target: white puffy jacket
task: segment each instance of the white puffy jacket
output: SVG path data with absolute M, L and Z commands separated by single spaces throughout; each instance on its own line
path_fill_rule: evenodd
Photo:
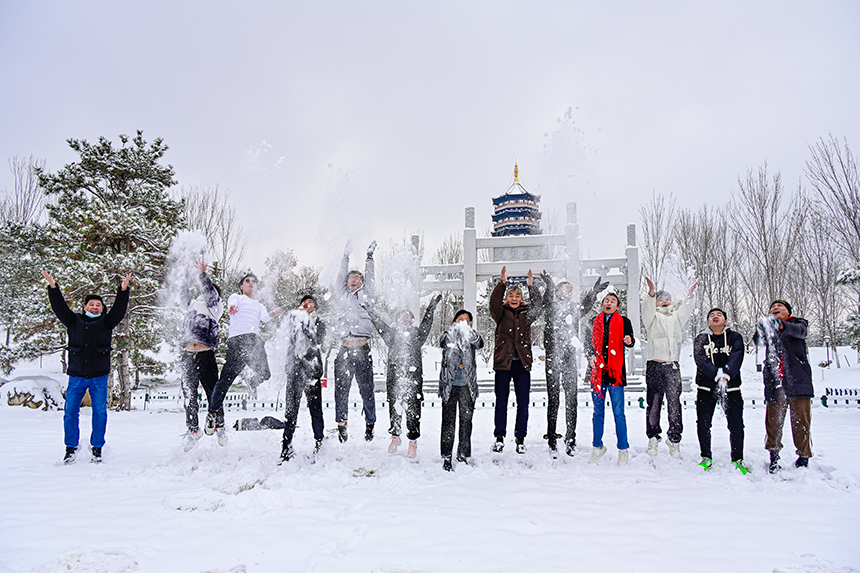
M 649 296 L 645 294 L 642 305 L 642 319 L 647 332 L 648 346 L 648 360 L 654 360 L 666 362 L 679 362 L 682 337 L 682 329 L 692 314 L 693 306 L 689 298 L 682 300 L 677 308 L 670 306 L 663 308 L 656 308 L 656 296 Z

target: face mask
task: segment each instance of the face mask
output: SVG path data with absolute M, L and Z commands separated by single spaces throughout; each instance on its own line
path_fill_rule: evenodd
M 88 311 L 85 311 L 85 315 L 90 318 L 96 318 L 100 316 L 100 314 L 94 314 Z

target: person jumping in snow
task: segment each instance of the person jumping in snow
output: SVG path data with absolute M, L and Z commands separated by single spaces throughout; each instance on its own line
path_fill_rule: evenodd
M 602 300 L 601 311 L 592 322 L 590 372 L 587 376 L 592 387 L 592 397 L 594 405 L 593 422 L 593 448 L 589 462 L 594 463 L 607 452 L 603 440 L 606 393 L 610 396 L 616 429 L 618 454 L 618 465 L 626 465 L 628 461 L 628 445 L 624 397 L 624 388 L 626 381 L 625 348 L 633 347 L 635 342 L 633 327 L 629 319 L 617 312 L 621 300 L 614 291 L 609 291 Z
M 602 283 L 599 276 L 591 290 L 586 293 L 581 300 L 573 295 L 573 287 L 568 281 L 561 281 L 556 288 L 548 273 L 544 271 L 540 275 L 546 286 L 543 301 L 545 316 L 544 345 L 546 352 L 546 374 L 548 401 L 547 408 L 547 433 L 544 437 L 553 456 L 557 455 L 557 438 L 561 436 L 556 433 L 560 398 L 560 389 L 564 388 L 566 432 L 564 438 L 566 455 L 573 456 L 575 451 L 578 395 L 577 390 L 578 375 L 576 354 L 579 341 L 580 308 L 592 308 L 598 293 L 604 290 L 610 283 Z
M 57 283 L 48 271 L 43 270 L 42 274 L 47 281 L 50 305 L 55 315 L 67 329 L 68 351 L 68 364 L 66 373 L 70 376 L 65 398 L 64 417 L 65 465 L 75 462 L 79 441 L 79 412 L 85 392 L 89 390 L 92 406 L 91 461 L 97 463 L 102 461 L 102 449 L 105 443 L 107 412 L 108 378 L 111 368 L 110 356 L 112 331 L 122 322 L 128 308 L 131 273 L 126 274 L 117 292 L 112 308 L 107 313 L 101 296 L 91 293 L 84 298 L 83 313 L 74 313 L 68 306 Z
M 697 392 L 696 406 L 697 416 L 697 431 L 701 457 L 700 465 L 707 471 L 712 467 L 711 431 L 713 416 L 717 402 L 722 405 L 729 429 L 732 465 L 746 475 L 751 469 L 743 462 L 744 433 L 743 412 L 743 399 L 741 395 L 741 368 L 744 357 L 744 341 L 741 335 L 727 327 L 727 318 L 725 312 L 719 308 L 712 308 L 707 315 L 708 330 L 699 334 L 694 341 L 694 358 L 697 368 L 696 378 Z
M 368 442 L 373 439 L 376 418 L 372 359 L 369 344 L 373 328 L 370 317 L 365 307 L 372 307 L 375 297 L 375 266 L 373 255 L 376 248 L 376 240 L 367 247 L 364 276 L 357 270 L 349 271 L 349 257 L 352 251 L 352 242 L 348 241 L 344 251 L 336 281 L 337 295 L 337 334 L 341 341 L 341 347 L 335 360 L 335 411 L 339 441 L 346 442 L 348 438 L 347 428 L 349 395 L 353 377 L 355 378 L 362 400 L 366 425 L 365 430 L 365 438 Z
M 386 383 L 389 406 L 391 442 L 388 449 L 388 453 L 395 453 L 401 442 L 400 438 L 402 417 L 398 409 L 404 407 L 406 414 L 407 436 L 409 441 L 407 458 L 415 458 L 417 454 L 417 440 L 420 436 L 421 403 L 423 399 L 423 382 L 422 347 L 430 333 L 435 309 L 441 299 L 441 295 L 435 295 L 427 307 L 421 322 L 417 328 L 413 326 L 413 316 L 410 310 L 399 311 L 399 318 L 393 326 L 388 324 L 369 307 L 365 307 L 375 327 L 388 347 L 388 353 Z
M 258 286 L 258 280 L 255 274 L 248 272 L 239 282 L 239 293 L 232 293 L 228 299 L 227 308 L 230 319 L 227 355 L 218 381 L 215 386 L 209 407 L 204 432 L 209 435 L 217 432 L 219 444 L 226 445 L 227 436 L 224 419 L 223 402 L 230 387 L 247 364 L 255 374 L 248 382 L 252 398 L 256 398 L 256 387 L 271 377 L 264 342 L 259 334 L 261 322 L 266 323 L 281 311 L 280 307 L 269 312 L 264 305 L 254 299 Z
M 198 387 L 202 386 L 208 401 L 211 404 L 213 391 L 218 380 L 218 370 L 215 357 L 215 351 L 219 335 L 219 321 L 223 313 L 223 309 L 220 291 L 206 273 L 208 265 L 201 258 L 193 263 L 198 273 L 196 278 L 201 294 L 192 300 L 187 276 L 183 278 L 183 283 L 179 292 L 180 307 L 186 312 L 183 322 L 180 342 L 184 347 L 180 360 L 182 390 L 186 401 L 186 424 L 187 428 L 185 450 L 191 449 L 200 437 L 198 414 L 199 410 L 198 397 Z M 220 415 L 223 420 L 223 408 Z
M 648 340 L 648 359 L 646 365 L 646 434 L 649 439 L 648 455 L 657 456 L 661 432 L 660 419 L 662 402 L 665 396 L 667 407 L 669 426 L 667 434 L 667 443 L 671 457 L 680 458 L 680 445 L 683 428 L 680 398 L 682 388 L 679 362 L 683 328 L 693 311 L 692 296 L 698 283 L 698 278 L 693 282 L 686 299 L 681 302 L 677 309 L 673 307 L 671 295 L 665 291 L 656 292 L 655 286 L 651 278 L 645 277 L 649 290 L 642 302 L 642 320 L 647 332 Z
M 455 314 L 451 327 L 441 337 L 442 359 L 438 394 L 442 399 L 441 451 L 443 462 L 443 470 L 453 471 L 452 457 L 457 411 L 459 407 L 459 433 L 457 462 L 467 463 L 471 453 L 472 420 L 475 402 L 478 396 L 476 350 L 483 348 L 484 343 L 482 337 L 471 326 L 472 314 L 464 309 Z
M 324 437 L 324 426 L 321 395 L 321 380 L 323 372 L 321 349 L 325 339 L 326 329 L 325 323 L 317 317 L 315 299 L 310 295 L 306 295 L 301 299 L 299 309 L 289 313 L 286 324 L 288 353 L 285 368 L 286 377 L 285 410 L 285 422 L 280 459 L 280 463 L 290 460 L 295 455 L 292 444 L 302 393 L 306 395 L 315 442 L 314 455 L 319 453 Z
M 492 291 L 489 303 L 490 314 L 496 323 L 494 348 L 495 392 L 496 399 L 495 410 L 495 441 L 492 448 L 494 452 L 502 452 L 506 433 L 507 413 L 507 405 L 512 379 L 514 385 L 517 407 L 515 430 L 516 451 L 520 454 L 525 454 L 524 440 L 527 433 L 529 392 L 532 361 L 531 324 L 539 317 L 543 310 L 540 292 L 533 282 L 532 270 L 528 271 L 527 285 L 531 304 L 524 304 L 521 288 L 516 285 L 507 285 L 506 267 L 502 266 L 500 281 Z
M 786 412 L 790 410 L 791 429 L 798 459 L 794 462 L 796 467 L 805 468 L 813 454 L 810 428 L 811 422 L 811 400 L 814 396 L 814 392 L 806 342 L 808 324 L 806 320 L 792 315 L 792 307 L 785 300 L 775 300 L 770 307 L 770 316 L 759 318 L 754 339 L 755 344 L 766 346 L 765 367 L 763 371 L 766 408 L 766 438 L 765 447 L 770 453 L 769 472 L 774 473 L 781 469 L 778 463 L 782 447 L 782 435 Z

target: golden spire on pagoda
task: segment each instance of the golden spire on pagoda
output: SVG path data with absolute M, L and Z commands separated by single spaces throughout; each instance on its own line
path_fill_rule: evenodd
M 518 166 L 516 162 L 515 163 L 514 175 L 515 177 L 515 184 L 518 184 Z

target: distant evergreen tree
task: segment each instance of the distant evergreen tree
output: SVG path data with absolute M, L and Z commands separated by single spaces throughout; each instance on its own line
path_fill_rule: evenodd
M 110 306 L 122 277 L 128 272 L 132 272 L 131 297 L 128 314 L 114 332 L 114 367 L 112 372 L 110 406 L 117 409 L 129 409 L 131 402 L 131 366 L 138 377 L 141 372 L 160 372 L 164 367 L 153 358 L 162 338 L 158 322 L 159 313 L 157 295 L 163 277 L 167 252 L 172 239 L 184 224 L 182 201 L 172 200 L 166 191 L 175 184 L 173 166 L 159 163 L 168 148 L 159 137 L 148 145 L 139 129 L 134 139 L 120 134 L 121 146 L 117 147 L 102 136 L 95 145 L 83 140 L 68 139 L 69 146 L 79 154 L 79 161 L 68 164 L 54 174 L 40 170 L 39 181 L 46 194 L 56 196 L 56 203 L 48 206 L 44 253 L 47 269 L 52 272 L 72 308 L 78 309 L 87 293 L 99 293 Z M 30 342 L 34 350 L 56 350 L 57 342 L 51 344 L 36 336 Z M 54 320 L 54 341 L 61 340 L 62 328 Z M 43 306 L 47 308 L 47 296 L 43 294 Z

